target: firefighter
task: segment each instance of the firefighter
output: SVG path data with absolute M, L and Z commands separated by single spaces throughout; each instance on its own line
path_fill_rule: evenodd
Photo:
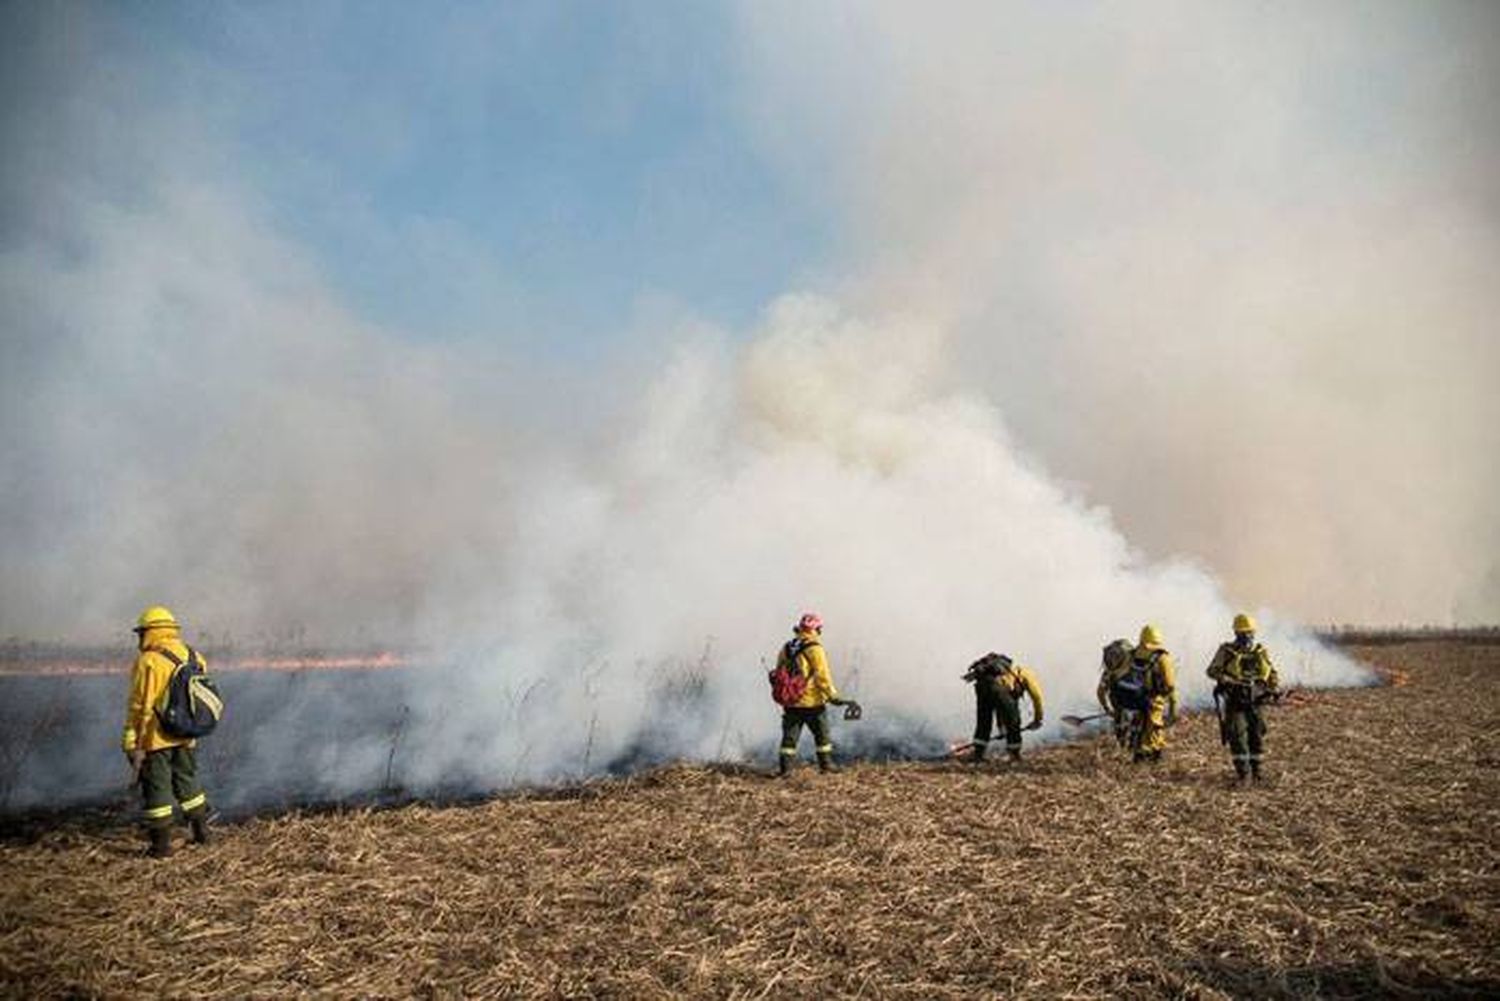
M 821 643 L 823 621 L 817 613 L 807 612 L 801 616 L 793 631 L 793 638 L 783 646 L 778 656 L 778 668 L 792 668 L 808 680 L 800 698 L 783 707 L 782 734 L 779 751 L 778 774 L 788 776 L 793 765 L 802 728 L 806 726 L 813 736 L 818 767 L 822 773 L 838 771 L 833 762 L 833 746 L 830 735 L 826 710 L 827 705 L 846 706 L 846 718 L 857 719 L 861 711 L 857 702 L 841 698 L 834 685 L 827 658 Z
M 169 736 L 162 731 L 155 709 L 161 703 L 176 666 L 172 656 L 181 661 L 188 659 L 188 649 L 180 637 L 180 625 L 171 611 L 163 606 L 150 606 L 142 612 L 134 628 L 139 649 L 132 670 L 121 746 L 133 769 L 143 801 L 143 818 L 150 844 L 149 855 L 160 859 L 170 856 L 174 803 L 181 808 L 189 823 L 194 843 L 205 844 L 209 839 L 207 798 L 198 780 L 193 740 Z
M 1128 640 L 1120 637 L 1103 648 L 1100 681 L 1096 691 L 1096 697 L 1101 707 L 1112 719 L 1113 733 L 1118 744 L 1123 747 L 1129 738 L 1125 722 L 1125 709 L 1117 702 L 1113 692 L 1114 686 L 1127 671 L 1132 647 Z
M 1013 761 L 1020 761 L 1022 745 L 1022 728 L 1020 718 L 1020 700 L 1023 694 L 1030 700 L 1032 718 L 1025 730 L 1036 730 L 1042 725 L 1043 715 L 1042 695 L 1037 677 L 1029 668 L 1014 663 L 1010 657 L 992 652 L 972 663 L 964 678 L 973 682 L 976 700 L 976 719 L 971 760 L 977 764 L 984 761 L 996 718 L 1005 732 L 1007 756 Z
M 1234 640 L 1220 645 L 1207 670 L 1207 675 L 1216 683 L 1214 693 L 1216 705 L 1221 705 L 1221 737 L 1229 747 L 1237 779 L 1260 780 L 1265 726 L 1259 706 L 1278 691 L 1278 675 L 1264 646 L 1256 641 L 1256 622 L 1246 613 L 1235 615 L 1232 624 Z
M 1131 652 L 1128 667 L 1130 673 L 1140 678 L 1144 687 L 1145 708 L 1140 721 L 1139 737 L 1133 748 L 1132 761 L 1160 762 L 1166 744 L 1166 730 L 1176 723 L 1178 699 L 1175 683 L 1175 668 L 1171 655 L 1164 647 L 1161 633 L 1155 625 L 1147 624 L 1141 630 L 1138 644 Z

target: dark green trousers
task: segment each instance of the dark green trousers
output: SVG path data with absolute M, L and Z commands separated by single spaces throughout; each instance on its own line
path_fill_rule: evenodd
M 976 707 L 976 721 L 973 739 L 977 754 L 982 756 L 990 741 L 994 722 L 998 720 L 1005 734 L 1007 750 L 1019 752 L 1022 745 L 1022 730 L 1018 703 L 1010 691 L 993 679 L 985 679 L 975 683 Z
M 780 754 L 783 759 L 796 757 L 798 743 L 802 729 L 805 725 L 811 732 L 815 742 L 815 750 L 820 755 L 832 754 L 832 747 L 825 707 L 807 708 L 786 707 L 783 712 Z
M 193 748 L 189 746 L 178 746 L 148 753 L 144 759 L 139 778 L 139 784 L 143 802 L 143 818 L 148 826 L 164 827 L 171 826 L 174 803 L 180 806 L 184 813 L 190 815 L 207 809 L 207 800 L 196 774 L 196 760 Z
M 1236 771 L 1243 775 L 1247 770 L 1258 772 L 1263 755 L 1265 726 L 1258 711 L 1253 708 L 1231 706 L 1225 709 L 1225 723 L 1230 751 Z

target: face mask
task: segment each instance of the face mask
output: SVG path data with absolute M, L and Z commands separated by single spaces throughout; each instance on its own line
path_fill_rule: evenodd
M 1236 645 L 1241 649 L 1248 650 L 1252 648 L 1254 644 L 1254 633 L 1237 633 L 1235 641 Z

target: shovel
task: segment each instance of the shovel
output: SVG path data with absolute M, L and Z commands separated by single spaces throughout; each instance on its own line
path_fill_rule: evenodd
M 1102 712 L 1085 716 L 1069 715 L 1065 715 L 1061 717 L 1063 723 L 1070 726 L 1077 727 L 1098 719 L 1111 718 L 1113 714 L 1106 712 Z

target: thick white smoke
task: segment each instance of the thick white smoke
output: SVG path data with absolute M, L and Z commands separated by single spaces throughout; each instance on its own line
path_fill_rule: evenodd
M 953 331 L 953 356 L 969 384 L 1001 405 L 1016 434 L 1051 470 L 1110 507 L 1133 543 L 1156 555 L 1189 553 L 1210 563 L 1237 602 L 1277 604 L 1305 622 L 1486 623 L 1500 618 L 1500 397 L 1492 389 L 1500 352 L 1493 320 L 1500 308 L 1500 59 L 1500 8 L 1492 4 L 1324 3 L 946 3 L 941 8 L 878 2 L 858 4 L 757 3 L 743 8 L 747 98 L 768 150 L 809 199 L 837 210 L 849 233 L 846 298 L 878 316 L 896 308 L 935 318 Z
M 1202 670 L 1232 615 L 1208 572 L 1187 563 L 1148 563 L 1130 548 L 1106 513 L 1061 490 L 1009 439 L 999 410 L 980 398 L 936 389 L 935 332 L 918 325 L 868 326 L 816 296 L 777 302 L 746 348 L 708 338 L 684 347 L 653 384 L 618 446 L 585 467 L 551 469 L 519 490 L 517 539 L 505 571 L 516 579 L 494 606 L 490 652 L 418 698 L 425 719 L 458 687 L 476 708 L 483 739 L 467 728 L 427 734 L 421 779 L 437 782 L 457 760 L 481 778 L 550 779 L 636 753 L 716 757 L 766 754 L 775 730 L 763 669 L 802 606 L 822 611 L 836 679 L 871 709 L 870 727 L 915 753 L 968 729 L 972 699 L 957 677 L 972 658 L 996 648 L 1036 667 L 1045 682 L 1052 734 L 1060 713 L 1092 707 L 1100 646 L 1150 620 L 1163 626 L 1179 656 L 1184 696 L 1201 704 L 1208 686 Z M 1289 684 L 1345 685 L 1365 677 L 1356 666 L 1271 616 L 1261 617 Z M 472 643 L 477 623 L 455 633 Z
M 328 287 L 311 252 L 274 225 L 254 189 L 185 108 L 141 108 L 85 15 L 63 31 L 28 25 L 34 48 L 9 66 L 5 182 L 0 288 L 4 327 L 0 634 L 34 638 L 114 638 L 146 602 L 174 604 L 196 635 L 378 642 L 427 650 L 436 666 L 371 696 L 386 721 L 409 705 L 400 755 L 402 781 L 499 783 L 575 774 L 637 752 L 714 757 L 766 752 L 776 724 L 761 668 L 805 607 L 823 613 L 836 679 L 871 709 L 870 727 L 942 739 L 967 729 L 970 697 L 956 677 L 974 656 L 1000 649 L 1037 668 L 1056 717 L 1091 704 L 1101 645 L 1152 620 L 1164 628 L 1189 696 L 1204 695 L 1203 665 L 1238 607 L 1260 610 L 1266 638 L 1292 683 L 1355 683 L 1360 671 L 1296 631 L 1292 618 L 1416 620 L 1494 616 L 1494 585 L 1494 359 L 1495 251 L 1493 129 L 1476 131 L 1473 149 L 1392 159 L 1392 147 L 1437 141 L 1469 117 L 1492 72 L 1457 59 L 1450 78 L 1428 65 L 1442 44 L 1398 32 L 1339 50 L 1352 71 L 1324 67 L 1314 43 L 1362 17 L 1347 10 L 1279 26 L 1241 10 L 1216 28 L 1186 7 L 1168 21 L 1097 9 L 922 16 L 865 6 L 859 18 L 753 8 L 745 14 L 745 104 L 790 175 L 846 215 L 848 246 L 825 280 L 772 301 L 753 330 L 678 325 L 608 371 L 549 371 L 506 330 L 491 345 L 428 339 L 371 324 Z M 1422 100 L 1392 118 L 1377 101 L 1343 110 L 1398 134 L 1365 150 L 1322 127 L 1348 120 L 1335 101 L 1369 64 L 1413 67 Z M 246 769 L 269 782 L 307 767 L 317 723 L 291 707 L 250 722 Z M 330 789 L 377 784 L 393 740 L 384 728 L 312 755 Z M 1285 170 L 1312 153 L 1325 158 L 1316 177 Z M 1311 123 L 1290 108 L 1329 102 Z

